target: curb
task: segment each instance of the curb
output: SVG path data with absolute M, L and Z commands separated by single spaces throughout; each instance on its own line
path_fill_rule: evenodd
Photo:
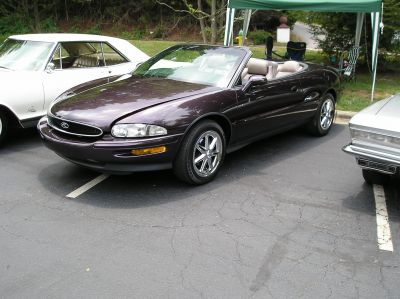
M 346 111 L 337 110 L 336 113 L 335 118 L 335 122 L 346 124 L 350 121 L 350 119 L 358 112 Z

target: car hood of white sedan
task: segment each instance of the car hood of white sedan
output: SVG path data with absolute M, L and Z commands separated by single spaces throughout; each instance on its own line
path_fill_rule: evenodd
M 386 99 L 380 101 L 366 108 L 360 112 L 355 115 L 350 121 L 350 125 L 353 126 L 368 128 L 372 128 L 380 131 L 384 131 L 397 132 L 397 134 L 400 134 L 400 94 L 397 94 Z

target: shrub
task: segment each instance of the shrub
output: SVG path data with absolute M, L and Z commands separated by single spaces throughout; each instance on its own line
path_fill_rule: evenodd
M 143 38 L 144 34 L 144 30 L 140 29 L 135 29 L 131 31 L 125 31 L 120 34 L 120 37 L 127 40 L 139 40 Z
M 79 33 L 81 32 L 80 28 L 76 25 L 72 25 L 68 30 L 69 33 Z
M 0 34 L 3 35 L 16 34 L 20 34 L 29 33 L 30 31 L 28 21 L 18 14 L 12 14 L 10 15 L 2 16 L 0 19 Z
M 53 17 L 49 17 L 45 19 L 41 22 L 41 27 L 44 32 L 58 32 L 59 30 L 59 28 L 56 23 Z
M 249 40 L 250 40 L 254 43 L 252 44 L 258 45 L 265 44 L 266 40 L 267 37 L 271 35 L 269 32 L 262 30 L 254 30 L 256 31 L 249 32 L 247 36 Z
M 86 32 L 86 33 L 90 34 L 101 35 L 101 30 L 100 25 L 97 24 L 89 28 Z
M 158 25 L 154 28 L 153 35 L 151 35 L 155 38 L 162 38 L 164 35 L 165 30 L 164 29 L 162 25 Z

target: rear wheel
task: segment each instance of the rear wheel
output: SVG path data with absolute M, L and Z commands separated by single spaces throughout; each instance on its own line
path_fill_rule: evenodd
M 335 100 L 332 94 L 328 93 L 324 95 L 320 106 L 314 118 L 310 122 L 307 126 L 308 131 L 313 135 L 318 136 L 323 136 L 327 134 L 331 128 L 333 123 L 335 112 Z
M 190 184 L 199 185 L 207 183 L 214 179 L 218 172 L 224 160 L 225 154 L 225 149 L 226 145 L 224 132 L 220 126 L 214 121 L 206 120 L 195 125 L 188 133 L 183 141 L 174 165 L 174 174 L 180 179 Z
M 362 169 L 363 179 L 364 177 L 365 182 L 371 185 L 376 184 L 381 185 L 388 181 L 390 179 L 389 175 L 387 175 L 380 173 L 379 172 L 367 169 Z
M 0 146 L 1 146 L 6 136 L 8 129 L 8 120 L 4 112 L 0 111 Z

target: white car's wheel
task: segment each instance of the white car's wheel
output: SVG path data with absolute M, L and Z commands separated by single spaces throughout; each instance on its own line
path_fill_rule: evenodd
M 1 145 L 5 138 L 7 132 L 8 126 L 8 121 L 6 115 L 1 110 L 0 113 L 0 145 Z

